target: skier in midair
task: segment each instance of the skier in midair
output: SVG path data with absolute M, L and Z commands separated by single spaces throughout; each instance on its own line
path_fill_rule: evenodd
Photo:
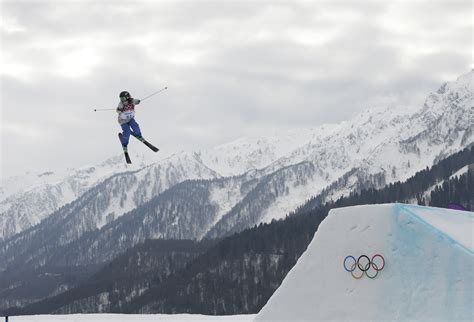
M 119 96 L 120 100 L 117 109 L 118 117 L 118 121 L 122 129 L 121 141 L 124 148 L 128 146 L 131 130 L 135 134 L 137 138 L 142 138 L 141 131 L 139 125 L 135 120 L 135 105 L 139 104 L 141 100 L 132 98 L 128 91 L 122 91 Z
M 140 100 L 132 97 L 128 91 L 122 91 L 119 95 L 120 101 L 116 110 L 118 114 L 118 121 L 122 129 L 122 133 L 119 133 L 119 137 L 124 151 L 127 163 L 131 163 L 128 153 L 127 147 L 129 142 L 129 139 L 131 134 L 146 145 L 151 149 L 157 153 L 158 149 L 146 141 L 142 136 L 141 131 L 139 125 L 135 120 L 135 105 L 140 104 Z

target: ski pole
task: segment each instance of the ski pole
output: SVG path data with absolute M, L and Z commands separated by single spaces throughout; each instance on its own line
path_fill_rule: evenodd
M 162 92 L 168 88 L 166 87 L 163 88 L 151 94 L 140 100 L 141 101 L 143 101 L 161 92 Z M 117 110 L 113 108 L 107 109 L 94 109 L 94 112 L 101 111 L 106 111 Z
M 149 95 L 144 98 L 141 99 L 141 101 L 143 101 L 163 91 L 167 89 L 167 87 L 165 87 Z

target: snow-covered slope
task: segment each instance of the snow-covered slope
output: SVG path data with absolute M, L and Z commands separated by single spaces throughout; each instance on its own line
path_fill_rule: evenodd
M 152 322 L 159 321 L 182 322 L 191 321 L 214 322 L 224 321 L 235 322 L 241 322 L 252 321 L 255 315 L 216 316 L 211 316 L 195 314 L 147 314 L 143 315 L 139 314 L 73 314 L 69 315 L 45 315 L 12 317 L 11 320 L 17 322 L 80 322 L 84 321 L 91 322 Z
M 24 175 L 4 178 L 1 184 L 0 207 L 0 240 L 7 238 L 36 224 L 59 208 L 81 196 L 86 191 L 115 174 L 139 169 L 149 164 L 143 155 L 134 154 L 135 165 L 124 165 L 122 155 L 111 158 L 95 166 L 85 166 L 77 169 L 62 170 L 54 172 L 50 171 L 39 174 L 28 173 Z
M 206 167 L 195 158 L 190 158 L 186 155 L 175 155 L 160 163 L 149 166 L 139 170 L 116 174 L 88 190 L 77 199 L 58 210 L 34 227 L 15 235 L 4 243 L 0 243 L 0 256 L 3 261 L 0 265 L 0 269 L 12 261 L 17 260 L 24 264 L 37 261 L 44 263 L 44 255 L 54 248 L 64 246 L 77 240 L 87 232 L 95 231 L 108 223 L 115 222 L 124 214 L 149 201 L 153 196 L 157 196 L 175 185 L 188 179 L 204 179 L 215 178 L 216 174 Z M 171 208 L 179 207 L 179 205 L 172 205 Z M 139 225 L 147 225 L 144 221 Z M 42 247 L 46 244 L 50 246 L 46 248 Z
M 16 194 L 25 193 L 32 190 L 41 188 L 42 186 L 59 184 L 63 181 L 76 180 L 81 183 L 77 185 L 91 186 L 102 179 L 115 173 L 135 170 L 139 169 L 154 162 L 154 161 L 143 154 L 130 152 L 131 156 L 134 160 L 134 164 L 128 165 L 123 162 L 124 158 L 122 154 L 110 158 L 96 165 L 86 165 L 79 168 L 59 169 L 52 171 L 44 171 L 41 173 L 28 172 L 22 175 L 4 177 L 1 180 L 0 195 L 0 202 Z
M 446 181 L 444 180 L 438 182 L 430 187 L 423 193 L 422 197 L 425 201 L 430 202 L 431 198 L 431 193 L 436 190 L 434 189 L 441 188 L 442 188 Z M 451 180 L 456 177 L 460 177 L 464 175 L 467 175 L 469 169 L 472 169 L 470 170 L 473 174 L 474 172 L 474 164 L 470 164 L 472 165 L 465 166 L 460 169 L 455 173 L 451 175 L 449 179 Z M 416 199 L 412 199 L 412 203 L 417 203 Z
M 474 243 L 472 236 L 474 225 L 474 213 L 436 208 L 397 204 L 382 205 L 349 207 L 332 210 L 320 226 L 311 244 L 257 317 L 255 321 L 292 321 L 297 320 L 320 321 L 335 320 L 339 321 L 422 320 L 473 320 L 472 304 L 474 299 Z M 371 258 L 378 253 L 385 258 L 385 267 L 380 257 L 374 258 L 374 263 L 382 268 L 373 280 L 364 275 L 359 279 L 354 278 L 344 267 L 344 260 L 349 254 L 356 259 L 363 254 Z M 355 260 L 348 258 L 345 264 L 350 270 Z M 360 277 L 361 270 L 356 268 L 353 275 Z M 372 276 L 375 272 L 373 265 L 367 273 Z M 360 262 L 363 269 L 367 261 L 364 257 Z
M 284 132 L 279 132 L 265 137 L 249 138 L 242 138 L 216 147 L 208 150 L 203 150 L 196 152 L 202 162 L 223 176 L 235 176 L 243 174 L 253 170 L 266 168 L 272 164 L 277 160 L 287 155 L 296 149 L 304 146 L 308 143 L 326 136 L 339 126 L 335 125 L 324 125 L 319 127 L 308 129 L 292 130 Z

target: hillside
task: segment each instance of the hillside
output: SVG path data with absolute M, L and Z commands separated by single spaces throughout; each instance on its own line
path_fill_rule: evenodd
M 461 177 L 453 176 L 470 164 L 474 164 L 474 147 L 460 152 L 417 174 L 405 182 L 397 183 L 378 190 L 365 190 L 346 198 L 341 198 L 335 202 L 315 208 L 303 207 L 296 213 L 283 220 L 261 225 L 226 238 L 200 256 L 187 263 L 185 267 L 171 271 L 168 278 L 157 281 L 144 274 L 139 274 L 126 281 L 115 281 L 114 285 L 127 285 L 124 292 L 129 294 L 145 283 L 150 290 L 143 289 L 143 294 L 126 299 L 109 290 L 104 293 L 102 287 L 91 293 L 84 293 L 83 289 L 90 289 L 89 285 L 93 285 L 100 282 L 100 278 L 94 277 L 86 283 L 82 283 L 78 288 L 31 306 L 18 312 L 37 312 L 38 308 L 43 308 L 45 314 L 54 311 L 75 313 L 80 309 L 90 312 L 104 312 L 109 308 L 121 308 L 121 312 L 163 313 L 180 312 L 211 314 L 227 314 L 256 313 L 267 301 L 307 247 L 319 225 L 330 209 L 370 203 L 405 202 L 409 200 L 417 200 L 417 195 L 423 195 L 423 190 L 437 182 L 449 182 L 465 180 L 464 191 L 472 191 L 474 180 L 471 172 L 463 173 Z M 135 269 L 142 247 L 137 247 L 118 258 L 124 264 L 117 266 L 123 271 L 117 275 L 111 271 L 110 276 L 120 276 Z M 150 252 L 161 252 L 159 247 L 154 250 L 152 246 L 160 243 L 147 243 Z M 454 200 L 466 206 L 468 200 Z M 67 299 L 71 293 L 76 295 L 73 300 Z M 155 270 L 160 270 L 161 266 L 158 261 Z M 228 285 L 225 289 L 219 285 Z M 104 267 L 103 272 L 107 272 L 107 267 Z M 98 300 L 99 293 L 103 296 Z M 444 195 L 449 196 L 447 190 Z M 314 202 L 310 201 L 308 206 Z

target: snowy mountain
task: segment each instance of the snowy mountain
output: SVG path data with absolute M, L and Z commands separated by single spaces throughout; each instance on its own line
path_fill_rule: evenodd
M 471 87 L 473 71 L 451 83 L 445 84 L 435 93 L 431 93 L 421 109 L 397 108 L 370 108 L 348 122 L 302 131 L 295 131 L 258 139 L 243 139 L 205 151 L 183 152 L 140 169 L 113 174 L 83 192 L 64 207 L 58 202 L 49 208 L 57 210 L 38 225 L 13 237 L 0 247 L 0 257 L 3 268 L 9 263 L 27 260 L 33 265 L 40 265 L 54 256 L 54 248 L 69 245 L 73 250 L 70 260 L 93 262 L 97 260 L 95 250 L 111 256 L 148 238 L 188 238 L 217 237 L 242 230 L 256 224 L 282 218 L 312 197 L 326 189 L 326 199 L 332 199 L 367 187 L 381 187 L 388 183 L 402 181 L 444 157 L 474 143 L 474 107 Z M 22 226 L 13 219 L 18 212 L 2 212 L 3 231 L 20 230 Z M 41 205 L 40 201 L 24 199 L 23 204 Z M 44 252 L 43 245 L 48 245 L 48 254 Z M 60 190 L 59 196 L 68 195 Z M 30 220 L 30 225 L 39 221 Z
M 474 72 L 471 72 L 458 78 L 455 82 L 445 84 L 435 93 L 430 94 L 422 109 L 416 110 L 390 107 L 386 108 L 368 109 L 349 122 L 341 124 L 333 132 L 319 138 L 294 151 L 289 155 L 277 161 L 269 167 L 269 171 L 300 162 L 309 162 L 322 171 L 326 181 L 321 183 L 320 178 L 308 179 L 308 184 L 298 187 L 298 193 L 289 192 L 290 198 L 279 197 L 282 204 L 291 204 L 290 208 L 294 208 L 312 195 L 319 193 L 321 189 L 345 176 L 344 185 L 337 185 L 335 190 L 327 197 L 334 199 L 360 188 L 360 181 L 365 180 L 365 186 L 372 184 L 377 188 L 392 182 L 405 180 L 413 174 L 470 145 L 474 143 L 474 106 L 472 85 Z M 285 215 L 276 208 L 271 211 L 276 218 Z
M 46 243 L 53 247 L 64 246 L 76 240 L 88 232 L 94 231 L 118 219 L 125 213 L 148 201 L 152 196 L 159 195 L 171 187 L 189 178 L 211 178 L 217 175 L 206 167 L 195 158 L 190 158 L 186 155 L 174 155 L 158 165 L 148 166 L 139 170 L 116 174 L 88 190 L 77 199 L 61 208 L 48 217 L 39 224 L 15 236 L 0 246 L 7 246 L 1 250 L 11 255 L 11 259 L 24 260 L 23 256 L 27 256 L 27 262 L 34 262 L 34 265 L 41 265 L 45 260 L 43 256 L 45 251 L 42 246 Z M 8 265 L 9 260 L 0 265 L 0 267 Z M 36 248 L 35 252 L 31 247 Z
M 243 174 L 252 170 L 263 169 L 271 165 L 276 161 L 308 143 L 324 136 L 338 125 L 324 125 L 319 127 L 310 129 L 291 130 L 284 133 L 275 133 L 267 137 L 249 138 L 242 138 L 226 144 L 221 145 L 209 150 L 203 150 L 196 152 L 203 163 L 224 177 L 235 176 Z
M 132 155 L 134 163 L 130 165 L 124 164 L 122 155 L 111 158 L 96 166 L 88 166 L 78 169 L 71 169 L 54 172 L 50 171 L 39 174 L 28 173 L 22 176 L 7 177 L 3 180 L 0 189 L 0 240 L 8 238 L 37 224 L 42 220 L 65 205 L 75 200 L 88 190 L 115 174 L 137 171 L 153 163 L 148 172 L 160 172 L 163 177 L 154 176 L 157 182 L 169 182 L 168 173 L 174 172 L 178 169 L 182 170 L 181 178 L 173 184 L 190 179 L 201 179 L 237 176 L 256 169 L 260 169 L 286 154 L 294 148 L 307 142 L 319 132 L 314 130 L 289 131 L 283 136 L 274 136 L 266 138 L 250 138 L 240 139 L 211 149 L 194 152 L 181 152 L 157 162 L 153 162 L 143 155 L 137 154 Z M 119 205 L 117 209 L 108 209 L 109 213 L 113 213 L 117 217 L 150 199 L 148 196 L 137 197 L 138 201 L 126 207 Z M 210 168 L 201 177 L 200 173 L 205 167 Z M 190 163 L 198 164 L 194 170 Z M 318 129 L 320 132 L 329 126 Z M 149 184 L 145 181 L 139 184 Z
M 133 166 L 125 166 L 122 155 L 111 158 L 95 166 L 87 166 L 77 169 L 71 169 L 53 172 L 49 171 L 40 174 L 28 173 L 24 175 L 5 178 L 2 182 L 0 198 L 0 241 L 35 225 L 59 208 L 81 196 L 86 191 L 114 174 L 144 167 L 149 163 L 143 155 L 136 154 L 133 156 L 136 161 Z
M 145 244 L 158 246 L 146 249 L 152 252 L 163 252 L 163 242 L 175 243 L 171 240 L 146 240 L 178 233 L 181 220 L 185 222 L 185 234 L 207 231 L 206 224 L 200 224 L 206 213 L 215 214 L 224 211 L 208 204 L 204 207 L 198 203 L 213 190 L 219 198 L 225 190 L 239 185 L 239 180 L 248 180 L 244 177 L 216 180 L 196 180 L 180 183 L 141 207 L 96 231 L 89 232 L 74 242 L 57 247 L 48 242 L 48 249 L 40 249 L 41 255 L 29 251 L 31 259 L 21 258 L 11 264 L 11 269 L 0 274 L 0 294 L 6 295 L 0 301 L 0 309 L 15 306 L 22 306 L 49 297 L 21 312 L 107 312 L 110 308 L 114 312 L 126 312 L 133 309 L 128 306 L 133 298 L 140 297 L 133 306 L 143 313 L 188 312 L 211 314 L 232 314 L 257 312 L 263 306 L 308 245 L 319 223 L 326 216 L 329 209 L 368 203 L 405 202 L 420 202 L 419 197 L 435 183 L 447 180 L 431 201 L 442 208 L 454 200 L 471 210 L 474 203 L 474 196 L 469 193 L 474 185 L 472 169 L 465 173 L 467 165 L 474 165 L 474 146 L 440 161 L 431 168 L 421 171 L 406 181 L 375 190 L 366 190 L 339 200 L 335 203 L 315 208 L 312 200 L 295 214 L 282 221 L 273 222 L 269 225 L 260 225 L 224 239 L 215 247 L 179 273 L 168 271 L 168 258 L 155 261 L 153 271 L 157 272 L 164 268 L 168 274 L 176 275 L 165 282 L 139 274 L 139 267 L 149 268 L 150 255 L 133 254 L 137 248 L 133 246 L 135 242 L 145 240 Z M 77 282 L 101 266 L 106 280 L 97 277 L 78 286 Z M 126 275 L 126 281 L 118 282 L 110 290 L 114 270 L 119 276 Z M 190 215 L 174 222 L 177 213 Z M 61 296 L 53 297 L 58 290 L 69 290 Z M 227 284 L 232 285 L 224 292 L 216 290 Z M 152 286 L 154 295 L 142 293 Z M 120 265 L 116 259 L 107 262 L 118 254 Z M 40 239 L 35 239 L 37 245 L 45 242 Z M 246 299 L 235 303 L 234 298 Z M 178 209 L 172 204 L 183 206 Z M 169 231 L 166 226 L 174 226 Z

